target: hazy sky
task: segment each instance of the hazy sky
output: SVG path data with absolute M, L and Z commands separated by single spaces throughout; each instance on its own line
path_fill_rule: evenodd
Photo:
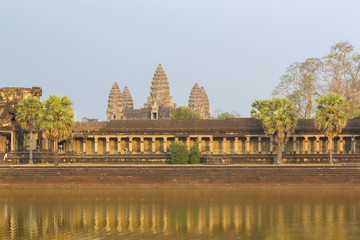
M 265 99 L 271 97 L 271 92 L 288 66 L 297 61 L 303 61 L 309 57 L 322 57 L 328 53 L 330 46 L 339 41 L 349 41 L 359 52 L 360 44 L 360 1 L 356 0 L 219 0 L 111 0 L 41 0 L 1 0 L 0 5 L 0 87 L 27 87 L 38 86 L 43 88 L 43 100 L 50 94 L 67 95 L 73 100 L 77 121 L 84 117 L 106 119 L 106 111 L 109 92 L 114 82 L 118 82 L 121 89 L 128 85 L 136 108 L 142 107 L 149 95 L 152 78 L 158 64 L 161 63 L 167 75 L 170 85 L 170 92 L 177 105 L 187 105 L 190 91 L 196 81 L 204 87 L 209 97 L 211 113 L 216 109 L 239 112 L 242 117 L 248 117 L 251 103 L 256 99 Z

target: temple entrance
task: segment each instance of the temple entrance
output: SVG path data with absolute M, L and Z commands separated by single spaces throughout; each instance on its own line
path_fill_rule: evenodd
M 1 153 L 10 152 L 11 150 L 11 134 L 7 133 L 0 133 L 1 134 L 0 137 L 0 151 Z

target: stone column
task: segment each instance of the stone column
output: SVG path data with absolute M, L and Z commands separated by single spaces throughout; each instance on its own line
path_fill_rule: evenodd
M 258 153 L 261 153 L 262 152 L 261 147 L 261 143 L 262 137 L 258 137 Z
M 246 154 L 250 154 L 250 136 L 246 136 L 246 147 L 245 145 L 246 149 L 245 150 Z
M 144 153 L 144 137 L 141 137 L 140 140 L 140 152 L 143 153 Z
M 301 144 L 299 139 L 299 144 L 296 143 L 296 154 L 299 154 L 300 152 L 300 144 Z M 296 141 L 297 141 L 297 140 L 296 139 Z
M 44 138 L 43 142 L 44 146 L 43 149 L 45 150 L 49 150 L 49 139 L 48 138 Z
M 13 152 L 15 151 L 15 136 L 14 132 L 11 132 L 11 140 L 10 145 L 11 143 L 10 147 L 10 151 Z
M 152 144 L 151 149 L 152 153 L 155 153 L 156 151 L 155 141 L 155 137 L 152 137 Z
M 305 137 L 304 146 L 304 153 L 307 154 L 308 152 L 308 137 Z
M 167 153 L 167 137 L 164 137 L 163 140 L 163 147 L 164 153 Z
M 213 154 L 213 137 L 210 137 L 210 153 Z
M 186 145 L 188 150 L 190 150 L 190 137 L 187 137 L 186 140 Z
M 86 143 L 87 137 L 85 137 L 81 140 L 83 140 L 83 153 L 86 154 Z M 55 151 L 57 150 L 55 149 L 54 149 Z M 57 144 L 56 142 L 55 144 Z M 57 147 L 56 145 L 55 147 Z
M 319 154 L 320 152 L 320 138 L 318 137 L 316 137 L 316 153 Z
M 129 153 L 132 153 L 132 139 L 134 138 L 130 137 L 129 138 Z
M 239 137 L 235 137 L 234 140 L 235 141 L 234 146 L 234 153 L 237 154 L 239 153 L 239 149 L 238 144 Z
M 351 142 L 352 140 L 352 142 L 351 146 L 352 144 L 351 148 L 352 146 L 351 153 L 354 154 L 356 153 L 356 144 L 355 137 L 352 137 Z
M 108 137 L 106 137 L 106 149 L 105 153 L 108 154 L 110 153 L 110 142 L 109 144 L 110 138 Z
M 292 153 L 295 154 L 296 154 L 296 146 L 297 148 L 296 143 L 296 137 L 293 137 L 293 142 Z
M 270 137 L 270 153 L 273 153 L 273 139 L 274 138 Z
M 344 152 L 343 144 L 344 146 L 343 141 L 344 143 L 343 138 L 344 137 L 340 137 L 340 150 L 339 148 L 341 154 L 342 153 Z M 338 152 L 339 152 L 339 151 L 338 150 Z
M 98 154 L 98 137 L 94 137 L 94 150 L 95 154 Z
M 75 140 L 73 136 L 70 140 L 70 150 L 71 152 L 75 152 L 75 146 L 74 142 Z
M 222 147 L 222 153 L 225 154 L 227 153 L 226 144 L 226 139 L 228 138 L 224 137 L 223 136 Z
M 121 137 L 117 137 L 117 146 L 118 154 L 121 154 L 121 140 L 122 138 Z

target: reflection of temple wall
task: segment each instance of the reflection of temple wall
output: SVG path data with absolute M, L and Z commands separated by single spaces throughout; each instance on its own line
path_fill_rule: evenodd
M 50 204 L 34 202 L 25 205 L 20 202 L 3 200 L 0 201 L 0 239 L 36 238 L 51 238 L 65 232 L 74 238 L 78 232 L 86 232 L 93 236 L 99 236 L 110 233 L 115 234 L 140 233 L 163 234 L 169 235 L 181 232 L 196 235 L 226 233 L 250 237 L 255 236 L 261 232 L 265 232 L 275 239 L 284 239 L 284 236 L 292 236 L 293 227 L 297 227 L 296 231 L 304 236 L 311 236 L 315 239 L 346 239 L 349 231 L 358 235 L 360 234 L 357 224 L 360 220 L 360 206 L 358 202 L 350 201 L 323 201 L 319 199 L 315 203 L 305 202 L 301 199 L 290 199 L 289 203 L 286 198 L 280 200 L 262 196 L 253 199 L 246 197 L 237 201 L 224 200 L 220 198 L 200 203 L 192 198 L 192 203 L 185 200 L 172 202 L 160 201 L 156 198 L 145 198 L 137 199 L 129 198 L 111 199 L 101 198 L 93 200 L 85 199 L 67 202 L 66 200 L 58 201 Z M 351 225 L 348 221 L 355 223 Z

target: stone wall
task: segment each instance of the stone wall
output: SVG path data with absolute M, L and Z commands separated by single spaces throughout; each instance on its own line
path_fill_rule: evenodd
M 222 166 L 207 166 L 201 165 L 193 166 L 160 165 L 162 166 L 141 166 L 129 165 L 127 166 L 94 166 L 90 167 L 70 166 L 57 167 L 47 166 L 41 167 L 31 166 L 21 167 L 17 166 L 7 167 L 0 166 L 0 187 L 6 187 L 25 188 L 34 187 L 90 187 L 94 188 L 99 187 L 119 188 L 134 187 L 193 187 L 197 188 L 210 187 L 255 187 L 259 188 L 264 187 L 337 187 L 341 188 L 352 187 L 360 187 L 360 166 Z

